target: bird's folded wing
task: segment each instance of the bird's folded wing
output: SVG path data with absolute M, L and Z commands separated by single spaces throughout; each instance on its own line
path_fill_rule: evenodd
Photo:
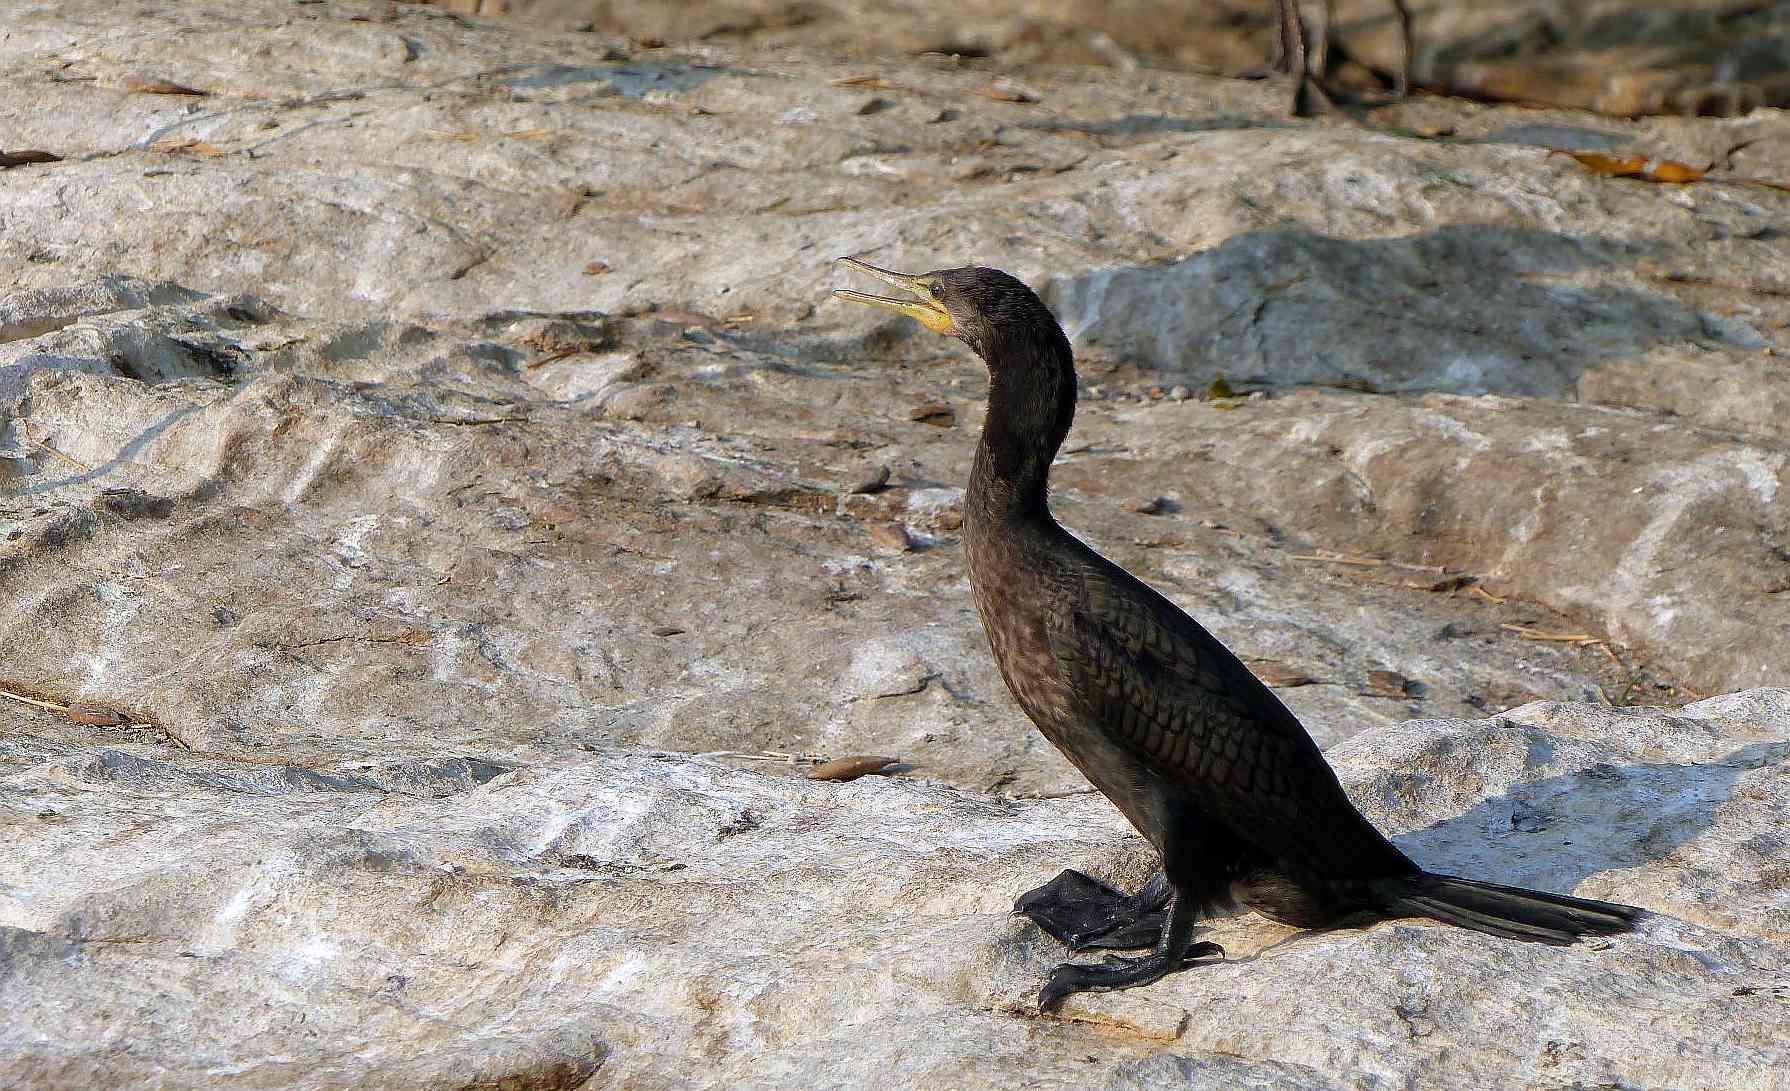
M 1061 617 L 1050 636 L 1053 651 L 1066 673 L 1080 710 L 1201 811 L 1273 857 L 1291 860 L 1354 857 L 1394 849 L 1356 812 L 1315 743 L 1293 715 L 1226 648 L 1177 607 L 1123 570 L 1103 566 L 1083 573 L 1077 607 Z

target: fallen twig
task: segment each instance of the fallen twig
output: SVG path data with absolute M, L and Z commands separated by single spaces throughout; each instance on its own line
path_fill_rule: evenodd
M 1522 639 L 1540 642 L 1570 643 L 1580 645 L 1602 643 L 1602 639 L 1588 633 L 1570 633 L 1539 630 L 1516 624 L 1504 623 L 1499 628 L 1519 635 Z
M 92 467 L 62 452 L 45 441 L 37 439 L 30 434 L 29 422 L 21 420 L 21 431 L 27 442 L 46 451 L 68 463 L 83 472 L 90 472 Z
M 1384 559 L 1355 555 L 1309 554 L 1294 554 L 1291 559 L 1299 561 L 1340 564 L 1367 567 L 1379 567 L 1387 563 Z
M 0 688 L 0 696 L 18 702 L 39 707 L 60 713 L 68 712 L 68 706 L 32 698 Z
M 1064 798 L 1095 793 L 1097 789 L 1091 786 L 1064 790 L 1054 792 L 1016 795 L 1009 797 L 1016 800 L 1047 800 Z

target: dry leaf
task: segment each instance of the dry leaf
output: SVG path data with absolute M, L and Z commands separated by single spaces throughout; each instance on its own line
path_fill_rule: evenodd
M 841 782 L 853 780 L 863 776 L 882 773 L 890 766 L 900 764 L 900 759 L 885 756 L 855 755 L 831 760 L 818 765 L 808 773 L 808 779 Z
M 1457 574 L 1446 576 L 1428 584 L 1409 584 L 1413 587 L 1433 592 L 1443 593 L 1454 592 L 1472 586 L 1476 581 L 1476 577 L 1468 574 Z
M 917 544 L 904 526 L 890 524 L 882 524 L 870 527 L 870 538 L 880 546 L 902 552 L 912 551 Z
M 4 169 L 29 164 L 49 163 L 61 161 L 63 157 L 41 150 L 22 149 L 11 153 L 0 151 L 0 169 Z
M 1293 688 L 1319 683 L 1318 679 L 1276 660 L 1260 660 L 1249 663 L 1249 668 L 1258 678 L 1270 687 L 1279 688 Z
M 95 706 L 77 704 L 69 706 L 64 715 L 73 722 L 93 726 L 117 726 L 126 725 L 132 722 L 129 718 L 115 711 Z
M 1672 184 L 1681 184 L 1698 181 L 1707 171 L 1677 161 L 1660 159 L 1652 159 L 1642 156 L 1613 156 L 1589 152 L 1572 152 L 1567 154 L 1595 173 L 1610 177 L 1633 177 L 1648 181 Z
M 209 92 L 189 87 L 164 80 L 127 77 L 124 82 L 125 89 L 139 93 L 204 97 L 208 96 Z
M 1370 670 L 1367 675 L 1367 688 L 1364 693 L 1371 696 L 1404 697 L 1411 694 L 1413 687 L 1412 681 L 1398 672 L 1387 670 Z
M 971 89 L 969 93 L 997 101 L 1013 103 L 1035 103 L 1039 101 L 1037 97 L 1024 92 L 1013 89 L 993 86 L 983 88 Z
M 910 420 L 929 424 L 940 427 L 951 427 L 955 422 L 955 412 L 949 404 L 941 401 L 926 401 L 914 406 L 909 413 Z

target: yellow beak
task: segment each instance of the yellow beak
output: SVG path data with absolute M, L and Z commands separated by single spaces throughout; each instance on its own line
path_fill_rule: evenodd
M 845 289 L 836 289 L 833 294 L 840 299 L 869 305 L 893 311 L 914 318 L 934 332 L 947 335 L 956 334 L 956 328 L 950 315 L 919 276 L 898 273 L 873 266 L 851 258 L 839 258 L 838 262 L 919 297 L 919 301 L 914 301 L 873 295 Z

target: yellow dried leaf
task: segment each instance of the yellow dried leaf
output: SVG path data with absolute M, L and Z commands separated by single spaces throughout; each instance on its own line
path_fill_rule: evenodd
M 204 97 L 209 95 L 209 92 L 189 87 L 164 80 L 135 77 L 129 77 L 124 80 L 124 86 L 127 90 L 140 93 Z
M 64 714 L 70 721 L 91 726 L 119 726 L 131 723 L 129 718 L 113 710 L 91 705 L 75 704 L 70 706 Z
M 1294 688 L 1319 683 L 1318 679 L 1302 671 L 1276 660 L 1257 660 L 1249 663 L 1249 669 L 1266 685 L 1276 688 Z
M 972 89 L 969 93 L 997 101 L 1015 103 L 1034 103 L 1039 101 L 1037 97 L 1024 92 L 1013 89 L 993 86 L 983 88 Z
M 1702 178 L 1706 171 L 1678 161 L 1648 158 L 1644 156 L 1614 156 L 1590 152 L 1572 152 L 1567 154 L 1592 171 L 1606 177 L 1632 177 L 1648 181 L 1672 184 L 1685 184 Z

